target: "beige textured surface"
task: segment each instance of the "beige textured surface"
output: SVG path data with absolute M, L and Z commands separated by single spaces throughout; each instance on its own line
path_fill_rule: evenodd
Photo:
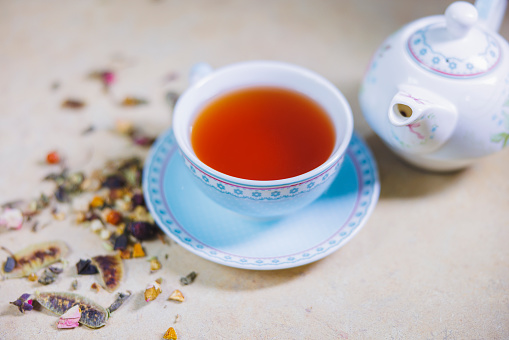
M 167 247 L 156 241 L 145 244 L 150 255 L 169 256 L 159 273 L 149 275 L 146 259 L 126 260 L 126 277 L 120 290 L 132 289 L 135 296 L 116 312 L 103 329 L 56 330 L 56 317 L 45 312 L 30 312 L 22 316 L 10 302 L 23 293 L 41 287 L 24 279 L 0 282 L 0 339 L 158 339 L 172 325 L 182 339 L 509 339 L 509 150 L 486 158 L 463 172 L 445 175 L 423 173 L 402 163 L 375 137 L 360 114 L 356 93 L 364 71 L 373 52 L 383 39 L 403 24 L 422 16 L 444 12 L 448 1 L 378 1 L 374 0 L 334 1 L 4 1 L 0 1 L 0 202 L 33 197 L 50 188 L 39 180 L 51 170 L 38 164 L 49 150 L 56 148 L 67 155 L 72 169 L 90 171 L 111 158 L 146 152 L 104 129 L 83 137 L 79 133 L 92 122 L 107 128 L 117 118 L 133 119 L 154 135 L 169 128 L 170 112 L 162 97 L 167 90 L 183 91 L 187 71 L 194 62 L 205 60 L 216 67 L 247 59 L 274 59 L 296 63 L 322 73 L 344 92 L 354 111 L 356 129 L 366 138 L 378 161 L 381 180 L 381 199 L 367 225 L 349 244 L 327 258 L 307 266 L 273 272 L 247 271 L 220 266 L 193 255 L 174 243 Z M 26 228 L 20 231 L 0 231 L 0 245 L 16 250 L 30 243 L 59 237 L 70 244 L 69 263 L 105 252 L 96 235 L 68 220 L 53 222 L 35 235 Z M 110 96 L 105 96 L 98 83 L 85 78 L 91 70 L 111 67 L 118 71 L 118 79 Z M 180 305 L 165 300 L 178 285 L 178 278 L 193 270 L 200 274 L 194 284 L 181 288 L 187 300 Z M 164 277 L 162 297 L 148 304 L 141 298 L 145 284 L 160 276 Z M 114 298 L 104 290 L 97 294 L 89 289 L 94 277 L 80 277 L 80 292 L 107 306 Z M 146 96 L 151 102 L 147 107 L 125 110 L 113 104 L 126 95 Z M 60 101 L 70 96 L 86 99 L 89 105 L 79 112 L 61 110 Z M 67 290 L 76 276 L 72 266 L 47 290 Z M 163 82 L 163 78 L 174 71 L 182 75 L 175 82 Z M 500 34 L 509 39 L 509 23 L 506 18 Z M 55 80 L 61 83 L 59 90 L 50 90 Z M 182 316 L 180 322 L 173 324 L 176 313 Z

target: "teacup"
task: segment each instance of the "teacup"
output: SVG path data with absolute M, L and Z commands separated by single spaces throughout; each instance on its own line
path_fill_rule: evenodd
M 190 173 L 201 190 L 211 199 L 222 206 L 240 214 L 256 217 L 272 217 L 286 215 L 305 207 L 319 197 L 332 183 L 338 174 L 353 132 L 353 118 L 349 104 L 340 91 L 331 83 L 320 75 L 301 67 L 287 63 L 271 61 L 250 61 L 230 65 L 216 70 L 209 69 L 205 66 L 195 67 L 190 78 L 195 80 L 191 85 L 180 97 L 175 106 L 172 126 L 179 150 Z M 218 96 L 236 89 L 251 86 L 270 86 L 284 88 L 298 92 L 310 98 L 323 108 L 331 120 L 336 136 L 332 153 L 326 161 L 312 170 L 294 177 L 275 180 L 253 180 L 234 177 L 218 171 L 205 164 L 196 155 L 191 144 L 191 134 L 193 123 L 203 106 Z M 243 138 L 241 134 L 237 138 Z

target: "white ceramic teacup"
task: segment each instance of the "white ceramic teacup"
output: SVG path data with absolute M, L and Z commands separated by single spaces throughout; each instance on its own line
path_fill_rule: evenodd
M 332 183 L 339 171 L 353 132 L 353 119 L 350 107 L 347 101 L 337 88 L 322 76 L 301 67 L 286 63 L 271 61 L 249 61 L 235 64 L 214 70 L 201 66 L 195 68 L 190 77 L 196 80 L 181 96 L 175 106 L 173 120 L 173 129 L 180 152 L 190 172 L 203 192 L 220 205 L 240 214 L 257 217 L 267 217 L 284 215 L 302 208 L 317 199 Z M 190 136 L 193 123 L 203 106 L 218 96 L 235 89 L 250 86 L 276 86 L 299 92 L 311 98 L 324 108 L 331 119 L 336 133 L 336 138 L 333 152 L 325 162 L 316 168 L 299 176 L 277 180 L 250 180 L 233 177 L 215 170 L 200 161 L 193 151 Z

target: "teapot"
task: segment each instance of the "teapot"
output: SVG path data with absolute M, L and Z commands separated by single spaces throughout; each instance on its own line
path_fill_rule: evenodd
M 443 15 L 425 17 L 408 24 L 386 39 L 373 56 L 363 80 L 359 94 L 359 100 L 362 112 L 369 125 L 394 152 L 410 164 L 432 171 L 452 171 L 466 167 L 480 157 L 499 151 L 509 144 L 509 45 L 497 32 L 504 15 L 507 0 L 478 0 L 475 5 L 462 1 L 451 3 Z

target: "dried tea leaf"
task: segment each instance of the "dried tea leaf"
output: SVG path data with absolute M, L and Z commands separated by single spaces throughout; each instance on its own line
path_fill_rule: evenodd
M 47 268 L 46 268 L 41 276 L 38 281 L 39 283 L 44 285 L 48 285 L 52 283 L 56 280 L 57 276 L 57 274 L 56 274 Z
M 77 264 L 76 262 L 77 273 L 80 275 L 91 275 L 96 274 L 99 272 L 96 266 L 92 264 L 91 265 L 91 260 L 87 259 L 87 260 L 80 259 L 80 260 Z
M 78 280 L 76 279 L 72 281 L 71 285 L 71 289 L 73 290 L 77 290 L 78 288 Z
M 85 106 L 85 102 L 77 99 L 68 99 L 64 101 L 63 101 L 61 105 L 64 108 L 76 109 L 80 109 L 84 107 Z
M 174 290 L 171 294 L 168 300 L 171 300 L 180 302 L 184 302 L 185 299 L 181 291 L 177 290 Z
M 172 327 L 170 327 L 166 332 L 163 337 L 163 339 L 170 340 L 177 340 L 178 338 L 175 329 Z
M 116 290 L 119 286 L 123 277 L 124 269 L 122 260 L 118 254 L 116 255 L 112 255 L 96 256 L 92 258 L 92 263 L 97 266 L 102 278 L 104 287 L 107 291 L 112 292 Z
M 109 316 L 105 308 L 90 300 L 80 295 L 74 293 L 60 292 L 42 292 L 44 293 L 35 292 L 35 300 L 50 311 L 58 315 L 62 315 L 68 311 L 72 307 L 76 305 L 80 305 L 81 314 L 80 323 L 91 328 L 98 328 L 104 326 Z
M 180 281 L 182 285 L 188 285 L 192 283 L 193 283 L 197 276 L 197 272 L 196 274 L 194 271 L 190 273 L 185 277 L 181 277 Z
M 66 244 L 61 241 L 51 241 L 32 245 L 14 254 L 13 258 L 16 262 L 16 264 L 12 271 L 8 272 L 3 271 L 5 266 L 2 267 L 2 273 L 5 278 L 18 278 L 27 276 L 47 266 L 60 260 L 68 254 L 69 250 Z
M 131 295 L 132 294 L 131 291 L 126 291 L 128 292 L 124 293 L 119 292 L 115 301 L 106 309 L 108 312 L 110 314 L 117 310 Z

